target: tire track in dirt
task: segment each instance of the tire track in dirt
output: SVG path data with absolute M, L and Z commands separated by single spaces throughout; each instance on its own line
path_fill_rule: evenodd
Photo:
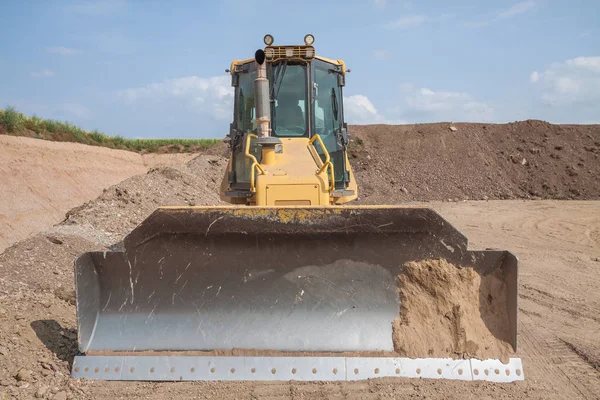
M 571 399 L 575 398 L 590 399 L 600 398 L 600 389 L 598 383 L 600 375 L 596 370 L 586 363 L 576 354 L 561 340 L 542 327 L 527 314 L 521 316 L 519 331 L 519 338 L 521 342 L 521 348 L 520 352 L 523 358 L 525 375 L 531 380 L 542 380 L 552 387 L 553 398 Z
M 598 312 L 599 307 L 593 302 L 589 307 L 585 304 L 579 303 L 573 304 L 572 300 L 560 298 L 549 293 L 526 284 L 520 285 L 520 290 L 519 297 L 530 300 L 548 309 L 559 310 L 568 315 L 580 318 L 586 318 L 594 321 L 600 324 L 600 316 Z

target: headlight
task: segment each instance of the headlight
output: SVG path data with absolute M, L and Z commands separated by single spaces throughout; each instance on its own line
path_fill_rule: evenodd
M 268 59 L 270 59 L 274 58 L 274 49 L 272 48 L 269 48 L 265 49 L 265 54 Z
M 306 45 L 312 45 L 314 42 L 314 36 L 312 34 L 308 34 L 304 36 L 304 41 Z
M 268 34 L 264 36 L 264 41 L 265 45 L 269 46 L 273 44 L 274 40 L 273 36 L 269 34 Z

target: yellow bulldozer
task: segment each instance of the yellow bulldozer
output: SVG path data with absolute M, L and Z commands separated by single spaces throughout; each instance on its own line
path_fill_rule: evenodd
M 327 59 L 316 54 L 313 35 L 306 35 L 303 45 L 275 45 L 272 35 L 264 36 L 265 48 L 257 50 L 253 58 L 233 61 L 229 70 L 235 94 L 233 118 L 227 138 L 230 158 L 221 185 L 221 198 L 231 205 L 203 207 L 160 207 L 124 238 L 122 251 L 98 251 L 81 254 L 75 261 L 75 276 L 79 355 L 74 358 L 72 376 L 98 380 L 354 380 L 388 376 L 507 381 L 524 378 L 516 375 L 473 373 L 475 366 L 498 371 L 499 360 L 400 357 L 394 351 L 391 326 L 401 310 L 396 276 L 405 262 L 442 257 L 460 267 L 473 268 L 482 274 L 499 272 L 507 288 L 505 307 L 511 348 L 517 348 L 517 258 L 505 250 L 470 251 L 465 237 L 432 209 L 421 206 L 354 206 L 346 204 L 358 197 L 358 187 L 348 156 L 348 137 L 343 104 L 343 92 L 347 71 L 344 61 Z M 510 368 L 521 368 L 521 360 L 510 358 Z

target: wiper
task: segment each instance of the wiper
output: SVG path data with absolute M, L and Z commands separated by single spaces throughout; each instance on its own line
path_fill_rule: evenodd
M 287 66 L 287 61 L 282 61 L 276 68 L 273 74 L 274 75 L 273 82 L 271 90 L 271 102 L 276 102 L 278 94 Z

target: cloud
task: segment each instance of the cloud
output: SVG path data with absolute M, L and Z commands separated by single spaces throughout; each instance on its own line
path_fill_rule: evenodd
M 35 78 L 49 78 L 54 76 L 55 75 L 54 71 L 53 71 L 49 69 L 43 69 L 40 71 L 31 73 L 31 76 Z
M 536 5 L 534 1 L 525 1 L 516 4 L 506 10 L 502 12 L 498 13 L 497 17 L 502 19 L 503 18 L 511 18 L 517 15 L 522 14 L 534 8 Z
M 508 19 L 527 12 L 536 7 L 536 3 L 533 1 L 525 1 L 513 5 L 513 6 L 506 10 L 497 13 L 494 18 L 488 20 L 484 19 L 477 21 L 468 21 L 463 23 L 464 26 L 470 28 L 481 28 L 486 27 L 493 23 L 501 20 Z
M 365 95 L 356 94 L 358 95 L 344 96 L 344 116 L 347 123 L 360 125 L 369 124 L 402 124 L 406 122 L 399 120 L 390 120 L 381 115 L 369 99 Z
M 139 102 L 166 101 L 178 99 L 183 100 L 186 105 L 199 112 L 203 113 L 207 113 L 217 119 L 224 120 L 230 119 L 232 114 L 233 100 L 234 91 L 230 84 L 230 77 L 224 75 L 206 78 L 195 76 L 190 76 L 166 80 L 159 83 L 152 83 L 142 87 L 125 89 L 118 93 L 119 97 L 130 102 Z
M 574 106 L 582 108 L 600 110 L 600 56 L 582 57 L 569 59 L 564 62 L 556 63 L 551 64 L 547 69 L 542 72 L 535 71 L 531 73 L 530 80 L 543 102 L 549 106 L 554 107 L 565 107 Z
M 77 49 L 68 48 L 60 46 L 56 47 L 47 47 L 46 49 L 48 53 L 49 53 L 68 56 L 71 55 L 75 55 L 81 53 L 81 51 Z
M 539 81 L 540 74 L 536 71 L 533 71 L 530 76 L 530 79 L 531 83 L 535 83 Z
M 492 121 L 496 118 L 495 111 L 490 105 L 477 99 L 465 92 L 435 91 L 428 88 L 417 88 L 410 84 L 401 84 L 399 93 L 401 98 L 400 103 L 388 109 L 383 113 L 375 107 L 368 97 L 359 94 L 344 97 L 344 111 L 346 121 L 350 124 L 398 124 L 445 121 L 474 121 L 487 122 Z
M 479 101 L 466 92 L 436 91 L 425 87 L 417 88 L 410 84 L 404 84 L 400 86 L 401 104 L 390 110 L 389 114 L 392 112 L 402 119 L 412 122 L 462 121 L 492 121 L 495 117 L 495 110 L 485 102 Z

